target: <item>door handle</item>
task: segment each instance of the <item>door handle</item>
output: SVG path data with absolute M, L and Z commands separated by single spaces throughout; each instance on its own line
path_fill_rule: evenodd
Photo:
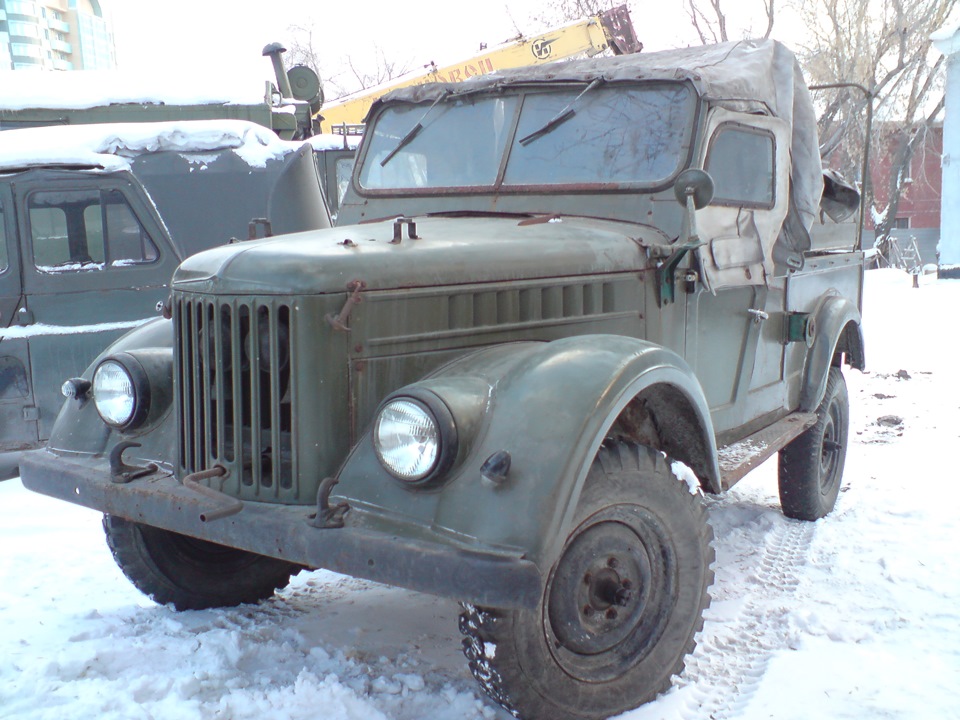
M 754 322 L 758 324 L 763 321 L 769 319 L 769 314 L 763 310 L 757 309 L 748 309 L 747 312 L 754 317 Z

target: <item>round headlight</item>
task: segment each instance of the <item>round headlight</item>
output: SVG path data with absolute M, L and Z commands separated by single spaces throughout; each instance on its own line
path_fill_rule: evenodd
M 134 416 L 137 404 L 136 391 L 132 377 L 125 367 L 115 360 L 106 360 L 97 367 L 93 380 L 93 388 L 96 408 L 104 422 L 114 427 L 122 427 L 128 424 Z
M 391 474 L 404 481 L 415 482 L 427 477 L 436 467 L 441 451 L 440 430 L 436 419 L 426 406 L 414 400 L 404 398 L 391 401 L 385 405 L 377 416 L 373 434 L 375 448 L 380 461 Z

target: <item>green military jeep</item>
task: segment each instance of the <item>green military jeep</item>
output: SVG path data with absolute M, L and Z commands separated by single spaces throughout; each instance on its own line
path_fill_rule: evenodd
M 855 193 L 822 174 L 812 105 L 795 59 L 782 45 L 763 41 L 523 68 L 452 84 L 400 89 L 374 105 L 336 228 L 216 248 L 183 261 L 173 279 L 168 315 L 123 337 L 63 388 L 68 397 L 46 448 L 25 456 L 21 477 L 28 488 L 103 511 L 106 536 L 118 564 L 140 590 L 179 609 L 223 606 L 265 599 L 302 568 L 322 568 L 458 599 L 469 667 L 492 699 L 522 718 L 602 718 L 639 705 L 670 686 L 701 627 L 715 560 L 702 494 L 723 492 L 759 462 L 779 451 L 780 495 L 787 515 L 813 521 L 832 510 L 840 486 L 847 441 L 848 405 L 841 365 L 864 366 L 860 319 L 863 261 L 853 224 L 834 222 L 857 209 Z

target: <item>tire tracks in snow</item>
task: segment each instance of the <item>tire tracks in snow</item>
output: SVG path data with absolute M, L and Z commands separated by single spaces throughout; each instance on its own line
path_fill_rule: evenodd
M 740 610 L 732 620 L 710 622 L 699 637 L 696 651 L 686 659 L 686 670 L 677 681 L 677 689 L 683 691 L 684 701 L 679 710 L 680 720 L 726 720 L 737 717 L 749 702 L 765 673 L 772 655 L 777 651 L 788 647 L 783 625 L 790 611 L 789 600 L 799 584 L 797 570 L 805 564 L 815 531 L 815 524 L 781 518 L 766 538 L 764 549 L 756 567 L 754 578 Z

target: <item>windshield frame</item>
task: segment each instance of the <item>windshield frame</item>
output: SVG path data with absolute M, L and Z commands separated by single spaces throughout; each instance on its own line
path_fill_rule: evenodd
M 688 95 L 690 112 L 686 113 L 676 165 L 668 176 L 651 181 L 633 182 L 595 182 L 524 184 L 505 184 L 505 175 L 511 154 L 519 141 L 517 134 L 521 121 L 523 103 L 528 95 L 555 92 L 559 89 L 571 92 L 571 100 L 588 88 L 591 82 L 569 81 L 550 83 L 536 82 L 515 84 L 508 87 L 452 93 L 441 102 L 453 102 L 465 96 L 492 97 L 516 96 L 519 100 L 510 126 L 508 139 L 494 183 L 490 185 L 433 186 L 401 188 L 385 188 L 365 187 L 360 182 L 362 168 L 377 160 L 370 156 L 372 143 L 365 137 L 360 148 L 352 180 L 353 189 L 361 198 L 466 195 L 512 195 L 528 193 L 556 195 L 574 193 L 607 192 L 655 192 L 671 186 L 680 172 L 690 164 L 696 150 L 696 131 L 700 124 L 703 101 L 692 82 L 685 80 L 631 80 L 605 81 L 600 87 L 614 87 L 625 90 L 663 87 L 684 89 Z M 391 103 L 388 98 L 368 121 L 366 133 L 371 133 L 384 113 L 400 104 L 418 108 L 427 108 L 430 103 Z

